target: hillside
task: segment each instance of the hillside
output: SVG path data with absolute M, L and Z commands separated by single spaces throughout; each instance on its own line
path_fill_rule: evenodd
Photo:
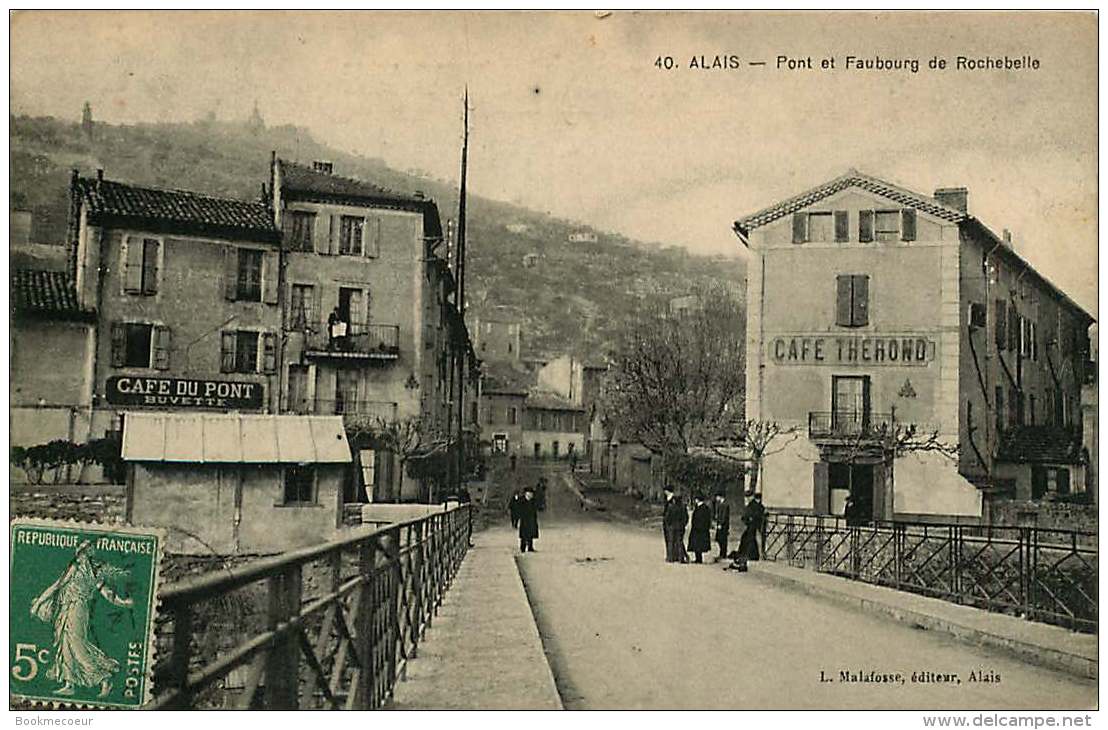
M 681 296 L 694 286 L 717 281 L 740 287 L 745 274 L 741 260 L 692 256 L 683 249 L 636 241 L 502 202 L 471 195 L 469 210 L 468 302 L 472 313 L 505 305 L 522 312 L 527 354 L 570 352 L 594 358 L 607 350 L 624 324 L 648 298 Z M 100 167 L 108 178 L 152 186 L 185 189 L 242 198 L 257 197 L 267 177 L 271 149 L 284 158 L 305 161 L 324 159 L 334 161 L 336 174 L 364 179 L 402 191 L 421 190 L 438 202 L 444 217 L 456 216 L 457 190 L 449 183 L 391 169 L 383 161 L 350 155 L 316 141 L 307 130 L 289 126 L 273 127 L 211 121 L 188 123 L 127 125 L 94 124 L 90 139 L 78 124 L 51 118 L 14 117 L 10 119 L 10 207 L 34 211 L 33 241 L 59 243 L 64 239 L 68 178 L 73 167 L 88 175 Z

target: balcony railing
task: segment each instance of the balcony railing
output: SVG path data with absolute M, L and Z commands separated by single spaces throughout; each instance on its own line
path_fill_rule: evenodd
M 400 347 L 399 326 L 385 324 L 344 323 L 340 326 L 331 327 L 327 322 L 313 322 L 294 328 L 305 335 L 304 349 L 307 355 L 313 357 L 392 359 L 398 358 Z
M 393 402 L 343 399 L 290 399 L 286 401 L 285 408 L 287 412 L 305 415 L 333 415 L 354 416 L 372 418 L 381 418 L 387 421 L 395 420 L 397 408 L 397 403 Z
M 847 439 L 875 437 L 891 428 L 894 422 L 893 414 L 887 413 L 880 414 L 862 411 L 833 411 L 829 412 L 810 412 L 808 420 L 809 439 Z

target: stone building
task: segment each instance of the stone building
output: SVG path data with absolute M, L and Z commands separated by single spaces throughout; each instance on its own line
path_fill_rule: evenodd
M 89 439 L 92 417 L 93 371 L 96 330 L 96 311 L 80 305 L 72 280 L 66 272 L 13 269 L 10 276 L 11 295 L 9 408 L 10 446 L 30 447 L 58 439 L 82 444 Z M 22 482 L 25 476 L 13 468 L 10 478 Z M 93 475 L 65 474 L 66 482 Z
M 928 197 L 852 170 L 843 176 L 736 221 L 734 231 L 752 255 L 748 268 L 746 417 L 780 421 L 804 432 L 783 451 L 766 459 L 761 483 L 767 506 L 782 512 L 840 514 L 850 493 L 872 519 L 983 519 L 989 500 L 1058 497 L 1085 489 L 1074 474 L 1084 467 L 1079 442 L 1080 389 L 1089 368 L 1087 330 L 1093 319 L 1014 251 L 1008 236 L 998 236 L 970 213 L 965 188 L 943 188 Z M 953 460 L 935 449 L 899 449 L 894 457 L 883 447 L 889 434 L 914 429 L 918 435 L 938 433 L 937 446 L 958 448 Z M 908 439 L 918 448 L 924 438 Z
M 335 175 L 331 163 L 317 162 L 311 168 L 273 156 L 271 184 L 273 216 L 283 238 L 281 298 L 284 319 L 281 382 L 282 408 L 291 412 L 341 415 L 351 430 L 371 431 L 376 425 L 422 419 L 428 430 L 437 430 L 443 438 L 450 423 L 457 424 L 455 409 L 457 388 L 467 389 L 470 404 L 462 416 L 471 426 L 476 419 L 476 360 L 463 319 L 449 298 L 455 281 L 442 254 L 443 233 L 437 205 L 420 194 L 399 193 L 368 182 Z M 402 480 L 408 493 L 396 495 L 398 460 L 369 437 L 352 442 L 357 455 L 356 483 L 348 485 L 348 498 L 383 501 L 419 499 L 421 486 L 415 479 Z M 466 377 L 454 384 L 458 358 L 466 361 Z
M 154 189 L 105 179 L 99 170 L 95 178 L 82 178 L 75 170 L 70 185 L 70 214 L 67 245 L 68 275 L 74 286 L 77 309 L 96 312 L 95 347 L 91 362 L 91 413 L 88 438 L 119 434 L 124 412 L 193 410 L 275 412 L 279 402 L 278 372 L 281 313 L 279 302 L 278 233 L 267 205 L 182 191 Z

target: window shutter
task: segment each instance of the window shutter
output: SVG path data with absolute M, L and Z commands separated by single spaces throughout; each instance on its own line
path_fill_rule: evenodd
M 372 311 L 371 307 L 372 303 L 372 291 L 367 288 L 364 292 L 365 322 L 368 328 L 372 321 Z
M 836 309 L 836 324 L 839 326 L 851 326 L 851 276 L 847 275 L 838 275 L 837 280 Z
M 141 285 L 143 294 L 157 294 L 158 285 L 158 260 L 160 245 L 156 239 L 143 239 Z
M 262 334 L 263 342 L 263 356 L 262 371 L 268 374 L 276 373 L 277 347 L 277 341 L 276 334 L 272 332 L 267 332 Z
M 822 461 L 813 463 L 813 511 L 818 515 L 825 515 L 830 514 L 829 471 L 829 463 Z
M 235 354 L 236 336 L 234 331 L 224 331 L 221 337 L 221 372 L 228 373 L 235 371 Z
M 1006 302 L 1000 298 L 995 301 L 995 342 L 998 349 L 1003 350 L 1007 348 L 1008 339 L 1007 332 L 1007 309 Z
M 326 320 L 322 315 L 322 286 L 318 284 L 312 286 L 310 298 L 311 304 L 311 310 L 308 315 L 309 325 L 313 325 L 312 330 L 321 325 Z
M 159 370 L 168 370 L 170 366 L 171 333 L 169 327 L 162 325 L 156 325 L 153 331 L 154 367 Z
M 1019 316 L 1014 306 L 1008 308 L 1008 349 L 1014 352 L 1018 352 L 1019 344 Z
M 863 210 L 859 212 L 859 241 L 864 242 L 872 242 L 874 235 L 874 211 L 870 210 Z
M 349 322 L 356 326 L 360 325 L 363 321 L 362 298 L 362 293 L 359 289 L 351 292 L 349 300 Z M 357 330 L 353 330 L 350 334 L 355 334 Z
M 262 279 L 262 294 L 263 302 L 267 304 L 276 304 L 278 301 L 278 258 L 276 252 L 266 252 L 263 256 Z
M 237 278 L 238 272 L 238 256 L 237 249 L 231 245 L 224 248 L 224 288 L 225 298 L 230 301 L 235 301 L 237 297 L 237 292 L 238 282 Z
M 848 211 L 842 210 L 834 212 L 835 238 L 836 242 L 845 242 L 849 241 L 849 215 Z
M 291 282 L 286 282 L 285 289 L 285 295 L 282 307 L 282 316 L 283 328 L 287 331 L 295 330 L 293 319 L 292 298 L 293 286 Z M 306 300 L 303 306 L 306 308 L 307 305 Z
M 130 293 L 142 293 L 142 260 L 143 248 L 141 240 L 130 241 L 128 237 L 124 237 L 121 254 L 124 264 L 124 291 Z
M 792 221 L 792 241 L 794 244 L 806 242 L 807 234 L 807 230 L 808 218 L 807 213 L 798 212 L 793 214 Z
M 912 241 L 916 240 L 917 221 L 916 211 L 910 208 L 902 209 L 902 219 L 901 232 L 903 241 Z
M 122 367 L 125 361 L 126 339 L 126 327 L 124 323 L 120 322 L 113 322 L 111 326 L 111 361 L 113 367 Z
M 868 325 L 868 283 L 869 279 L 868 275 L 857 275 L 853 277 L 853 302 L 851 320 L 852 326 L 863 326 Z
M 330 255 L 337 255 L 338 251 L 338 244 L 336 226 L 337 216 L 332 215 L 328 217 L 328 228 L 327 239 L 325 243 L 323 253 Z
M 375 257 L 379 256 L 381 235 L 381 219 L 378 215 L 367 219 L 366 224 L 366 228 L 365 255 L 369 257 Z

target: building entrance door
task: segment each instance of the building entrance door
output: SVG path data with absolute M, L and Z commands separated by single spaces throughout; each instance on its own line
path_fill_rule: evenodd
M 875 518 L 874 509 L 875 504 L 874 485 L 874 464 L 852 464 L 841 462 L 833 462 L 828 465 L 828 483 L 831 514 L 846 516 L 851 524 L 867 524 Z M 851 496 L 853 504 L 849 503 Z
M 868 376 L 833 376 L 832 391 L 832 428 L 834 432 L 844 434 L 857 434 L 870 424 L 870 380 Z

